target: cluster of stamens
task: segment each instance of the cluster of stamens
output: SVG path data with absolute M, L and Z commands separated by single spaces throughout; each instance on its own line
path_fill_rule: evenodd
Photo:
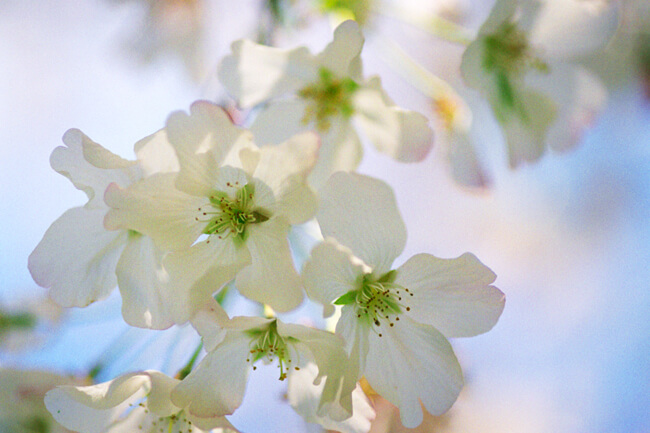
M 359 86 L 355 81 L 349 78 L 338 79 L 328 68 L 321 68 L 319 71 L 319 81 L 309 85 L 298 91 L 298 95 L 309 102 L 302 120 L 303 124 L 308 124 L 314 121 L 317 129 L 321 132 L 327 132 L 331 126 L 331 118 L 338 115 L 347 118 L 351 117 L 354 112 L 354 107 L 352 101 L 352 96 Z
M 192 422 L 188 420 L 183 411 L 181 411 L 176 414 L 173 414 L 167 417 L 159 417 L 152 420 L 151 418 L 146 419 L 146 421 L 151 420 L 150 425 L 148 421 L 138 425 L 138 429 L 150 433 L 193 433 L 193 427 Z M 144 409 L 145 414 L 151 413 L 144 403 L 140 402 L 138 406 Z
M 238 188 L 234 198 L 223 192 L 217 191 L 210 195 L 208 204 L 197 209 L 201 216 L 194 217 L 197 222 L 205 222 L 207 224 L 203 231 L 204 234 L 217 236 L 220 240 L 232 236 L 237 241 L 244 241 L 246 237 L 246 229 L 249 224 L 259 223 L 268 220 L 267 216 L 255 209 L 253 200 L 255 191 L 253 184 L 249 184 L 239 187 L 239 182 L 232 183 L 228 182 L 226 187 L 233 188 Z
M 250 351 L 246 361 L 252 365 L 253 370 L 257 369 L 253 364 L 263 358 L 267 363 L 271 363 L 276 357 L 280 371 L 279 381 L 286 379 L 288 371 L 294 363 L 291 357 L 286 340 L 291 340 L 291 336 L 286 338 L 279 335 L 277 328 L 277 321 L 272 321 L 267 328 L 262 330 L 249 331 L 252 338 Z M 299 370 L 299 366 L 294 366 L 294 370 Z

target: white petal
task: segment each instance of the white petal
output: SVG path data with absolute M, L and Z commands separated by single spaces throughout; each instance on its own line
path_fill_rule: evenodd
M 91 140 L 80 131 L 72 128 L 64 134 L 63 140 L 67 147 L 61 146 L 56 148 L 51 154 L 50 161 L 52 168 L 59 173 L 69 178 L 76 187 L 86 193 L 89 199 L 88 206 L 97 207 L 103 207 L 103 192 L 109 184 L 114 182 L 122 186 L 127 186 L 140 177 L 139 169 L 134 161 L 127 161 L 110 152 Z
M 151 390 L 147 397 L 147 406 L 150 411 L 161 417 L 165 417 L 170 416 L 179 412 L 181 408 L 173 405 L 170 399 L 170 395 L 173 388 L 179 384 L 180 380 L 168 376 L 162 373 L 155 371 L 148 371 L 147 374 L 151 382 Z
M 144 177 L 150 176 L 155 173 L 177 172 L 180 168 L 174 149 L 169 142 L 167 138 L 167 134 L 165 129 L 161 129 L 155 133 L 138 141 L 134 147 L 135 152 Z
M 479 33 L 481 35 L 494 33 L 500 26 L 504 22 L 511 19 L 516 12 L 519 4 L 519 0 L 497 0 L 492 8 L 488 17 L 484 23 L 481 26 Z
M 472 188 L 483 188 L 489 185 L 491 182 L 477 154 L 474 146 L 469 137 L 466 133 L 458 131 L 451 131 L 445 134 L 448 148 L 447 155 L 449 162 L 452 176 L 460 185 Z
M 391 188 L 382 181 L 365 176 L 340 172 L 333 174 L 320 192 L 321 206 L 317 216 L 324 237 L 333 237 L 340 243 L 350 248 L 353 253 L 380 275 L 390 270 L 393 261 L 402 251 L 406 242 L 406 229 L 398 210 L 394 194 Z
M 189 194 L 200 196 L 208 196 L 212 189 L 214 181 L 220 167 L 230 151 L 234 148 L 252 141 L 252 134 L 235 126 L 222 108 L 205 101 L 199 101 L 191 104 L 189 116 L 183 112 L 172 113 L 168 119 L 166 128 L 169 141 L 176 151 L 180 166 L 180 170 L 177 180 L 177 187 Z
M 236 286 L 240 293 L 250 299 L 269 305 L 278 312 L 286 312 L 300 305 L 303 299 L 302 287 L 300 279 L 294 267 L 287 237 L 289 228 L 288 221 L 275 217 L 262 223 L 250 225 L 247 229 L 249 233 L 246 243 L 252 259 L 252 264 L 239 272 L 236 278 Z
M 163 252 L 156 247 L 151 238 L 136 234 L 130 234 L 127 244 L 118 262 L 116 272 L 122 300 L 122 314 L 126 322 L 132 326 L 155 329 L 166 329 L 174 324 L 168 301 L 162 295 L 161 287 L 168 283 L 168 275 L 162 264 Z
M 363 149 L 358 134 L 347 119 L 342 119 L 338 118 L 336 122 L 333 122 L 329 131 L 325 134 L 321 136 L 321 145 L 317 162 L 309 177 L 309 181 L 315 188 L 320 189 L 334 172 L 341 171 L 354 171 L 359 165 L 362 159 L 363 153 Z
M 357 379 L 360 378 L 364 371 L 369 348 L 369 340 L 370 328 L 362 325 L 358 319 L 357 314 L 353 306 L 348 305 L 341 308 L 341 315 L 336 325 L 336 334 L 340 335 L 345 342 L 345 349 L 349 356 L 351 369 L 357 371 Z
M 329 238 L 315 247 L 311 252 L 311 257 L 304 265 L 302 273 L 306 291 L 309 298 L 321 304 L 326 308 L 324 312 L 330 315 L 334 312 L 332 308 L 327 308 L 334 301 L 348 292 L 359 289 L 359 280 L 365 272 L 369 272 L 370 268 L 354 256 L 350 249 L 339 244 L 336 240 Z
M 455 259 L 440 259 L 428 254 L 419 254 L 414 256 L 398 269 L 395 283 L 409 289 L 414 295 L 406 301 L 410 308 L 409 317 L 418 322 L 431 325 L 447 337 L 468 337 L 486 332 L 495 325 L 504 307 L 505 297 L 499 289 L 489 285 L 495 281 L 496 275 L 473 255 L 467 253 Z
M 462 372 L 451 346 L 443 335 L 430 326 L 416 323 L 403 315 L 403 318 L 392 327 L 385 327 L 380 330 L 382 337 L 373 332 L 369 333 L 369 349 L 366 361 L 365 375 L 369 383 L 377 393 L 399 407 L 402 424 L 408 428 L 414 428 L 422 422 L 423 415 L 420 403 L 432 414 L 440 415 L 450 408 L 458 396 L 463 384 Z
M 203 347 L 208 352 L 214 350 L 218 344 L 220 344 L 225 336 L 225 327 L 230 320 L 226 312 L 220 304 L 213 299 L 195 314 L 191 320 L 192 325 L 203 339 Z
M 45 405 L 56 420 L 66 428 L 83 433 L 104 433 L 108 427 L 126 411 L 130 404 L 145 396 L 152 386 L 148 374 L 134 373 L 121 376 L 111 381 L 86 387 L 62 386 L 49 391 L 44 398 Z
M 317 160 L 319 144 L 319 137 L 314 133 L 308 132 L 293 137 L 280 145 L 272 146 L 265 146 L 260 149 L 260 159 L 254 174 L 256 178 L 261 180 L 272 189 L 275 197 L 274 214 L 286 216 L 291 224 L 300 224 L 312 218 L 316 212 L 317 206 L 317 198 L 315 193 L 307 183 L 307 177 Z
M 376 146 L 378 150 L 399 161 L 406 162 L 415 162 L 424 159 L 432 147 L 433 132 L 429 125 L 427 118 L 419 113 L 403 109 L 396 106 L 383 95 L 379 79 L 375 77 L 369 81 L 368 85 L 358 90 L 354 95 L 354 106 L 355 114 L 354 118 L 370 141 Z
M 33 278 L 41 287 L 51 288 L 50 295 L 55 302 L 64 307 L 82 307 L 108 296 L 117 283 L 115 273 L 116 265 L 128 238 L 126 231 L 113 232 L 104 230 L 103 223 L 105 209 L 74 208 L 67 211 L 49 227 L 41 241 L 30 255 L 28 267 Z
M 245 391 L 249 371 L 251 364 L 245 360 L 250 355 L 249 338 L 241 332 L 234 332 L 228 334 L 223 342 L 213 351 L 207 354 L 199 364 L 172 392 L 172 401 L 175 405 L 185 408 L 191 414 L 203 418 L 214 418 L 233 413 L 241 404 Z
M 613 36 L 619 24 L 619 12 L 620 6 L 618 2 L 601 0 L 545 0 L 541 6 L 530 34 L 530 45 L 542 47 L 544 58 L 565 59 L 588 55 L 605 46 Z
M 307 103 L 301 99 L 290 99 L 284 100 L 271 101 L 257 114 L 250 128 L 255 138 L 255 142 L 260 145 L 275 144 L 281 143 L 289 139 L 289 138 L 306 130 L 311 130 L 312 126 L 303 122 L 307 107 Z
M 233 43 L 231 47 L 233 54 L 225 57 L 220 64 L 218 74 L 220 80 L 230 94 L 239 104 L 243 108 L 247 108 L 279 95 L 295 92 L 306 83 L 312 81 L 316 76 L 316 64 L 314 58 L 305 47 L 288 50 L 260 45 L 247 40 L 240 40 Z
M 360 56 L 364 42 L 364 38 L 358 25 L 355 21 L 347 20 L 339 25 L 334 31 L 333 40 L 318 56 L 317 60 L 320 66 L 326 68 L 339 77 L 346 77 L 350 75 L 351 66 L 358 68 L 357 62 Z
M 162 173 L 148 177 L 126 189 L 122 189 L 115 184 L 110 184 L 105 193 L 105 203 L 112 208 L 105 217 L 105 227 L 110 230 L 123 229 L 133 230 L 151 237 L 165 251 L 187 249 L 201 234 L 208 223 L 198 220 L 207 219 L 198 209 L 208 203 L 208 198 L 199 198 L 185 193 L 175 188 L 176 175 L 172 173 Z
M 307 422 L 316 423 L 329 430 L 333 430 L 343 433 L 366 433 L 370 430 L 371 422 L 375 418 L 375 413 L 361 388 L 358 385 L 352 393 L 353 416 L 342 421 L 335 421 L 330 418 L 317 415 L 318 406 L 323 390 L 324 384 L 314 385 L 313 383 L 318 373 L 316 364 L 310 363 L 299 371 L 293 372 L 288 378 L 287 398 L 290 404 Z
M 237 248 L 229 238 L 221 240 L 212 237 L 209 242 L 205 241 L 197 243 L 187 250 L 168 254 L 164 259 L 163 263 L 169 274 L 169 284 L 163 286 L 164 295 L 172 309 L 175 323 L 180 324 L 189 320 L 195 312 L 199 311 L 210 302 L 210 297 L 227 283 L 234 278 L 237 271 L 250 262 L 250 256 L 246 248 Z
M 460 69 L 461 75 L 465 83 L 469 86 L 485 93 L 489 93 L 489 89 L 494 87 L 492 75 L 488 73 L 484 70 L 485 43 L 485 39 L 480 37 L 467 47 L 463 53 Z

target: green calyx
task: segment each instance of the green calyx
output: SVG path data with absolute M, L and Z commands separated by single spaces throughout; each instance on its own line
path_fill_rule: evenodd
M 328 68 L 320 68 L 318 81 L 299 90 L 298 95 L 309 102 L 306 111 L 302 120 L 305 125 L 315 121 L 317 129 L 321 132 L 327 132 L 331 126 L 331 118 L 335 116 L 341 116 L 344 118 L 350 118 L 354 113 L 352 98 L 359 86 L 355 81 L 350 78 L 346 78 L 338 79 Z
M 287 376 L 287 372 L 290 368 L 293 362 L 289 351 L 288 344 L 297 341 L 291 337 L 284 337 L 279 334 L 277 328 L 277 320 L 273 320 L 265 329 L 257 329 L 248 331 L 248 334 L 251 338 L 251 347 L 249 356 L 246 361 L 254 364 L 261 359 L 264 359 L 270 363 L 276 358 L 280 369 L 280 375 L 279 380 L 284 380 Z M 252 369 L 257 369 L 254 365 Z M 297 366 L 293 367 L 298 370 Z
M 394 283 L 398 271 L 392 270 L 378 278 L 370 274 L 364 274 L 358 278 L 358 289 L 350 291 L 334 301 L 334 305 L 351 305 L 355 310 L 358 319 L 367 326 L 381 326 L 382 322 L 388 322 L 390 327 L 394 327 L 394 321 L 399 321 L 399 315 L 406 311 L 410 311 L 410 307 L 403 305 L 402 300 L 404 296 L 414 296 L 408 289 Z
M 209 206 L 213 209 L 199 208 L 203 216 L 210 218 L 207 220 L 202 220 L 198 217 L 194 219 L 198 221 L 206 221 L 207 224 L 203 231 L 204 234 L 217 236 L 220 240 L 232 235 L 234 241 L 238 244 L 245 242 L 247 235 L 247 227 L 251 224 L 261 223 L 270 219 L 263 211 L 254 207 L 254 199 L 255 189 L 253 184 L 247 184 L 238 189 L 234 199 L 229 196 L 225 193 L 220 191 L 215 191 L 209 198 Z

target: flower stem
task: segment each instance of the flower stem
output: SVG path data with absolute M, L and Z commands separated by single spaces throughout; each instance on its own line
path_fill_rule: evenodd
M 203 342 L 201 341 L 194 352 L 192 356 L 186 365 L 181 369 L 180 369 L 176 375 L 176 379 L 182 380 L 190 374 L 197 359 L 200 352 L 203 347 Z
M 384 6 L 378 13 L 387 17 L 400 19 L 406 23 L 417 27 L 435 36 L 447 41 L 463 45 L 469 45 L 474 39 L 470 30 L 447 19 L 436 15 L 428 15 L 406 10 L 406 9 L 398 7 L 388 7 Z

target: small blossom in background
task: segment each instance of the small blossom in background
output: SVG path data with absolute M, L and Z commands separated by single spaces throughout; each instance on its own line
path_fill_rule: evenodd
M 0 305 L 0 352 L 5 351 L 16 352 L 37 347 L 46 342 L 48 338 L 56 334 L 57 329 L 65 314 L 63 309 L 49 298 L 31 298 L 21 302 L 20 305 Z

